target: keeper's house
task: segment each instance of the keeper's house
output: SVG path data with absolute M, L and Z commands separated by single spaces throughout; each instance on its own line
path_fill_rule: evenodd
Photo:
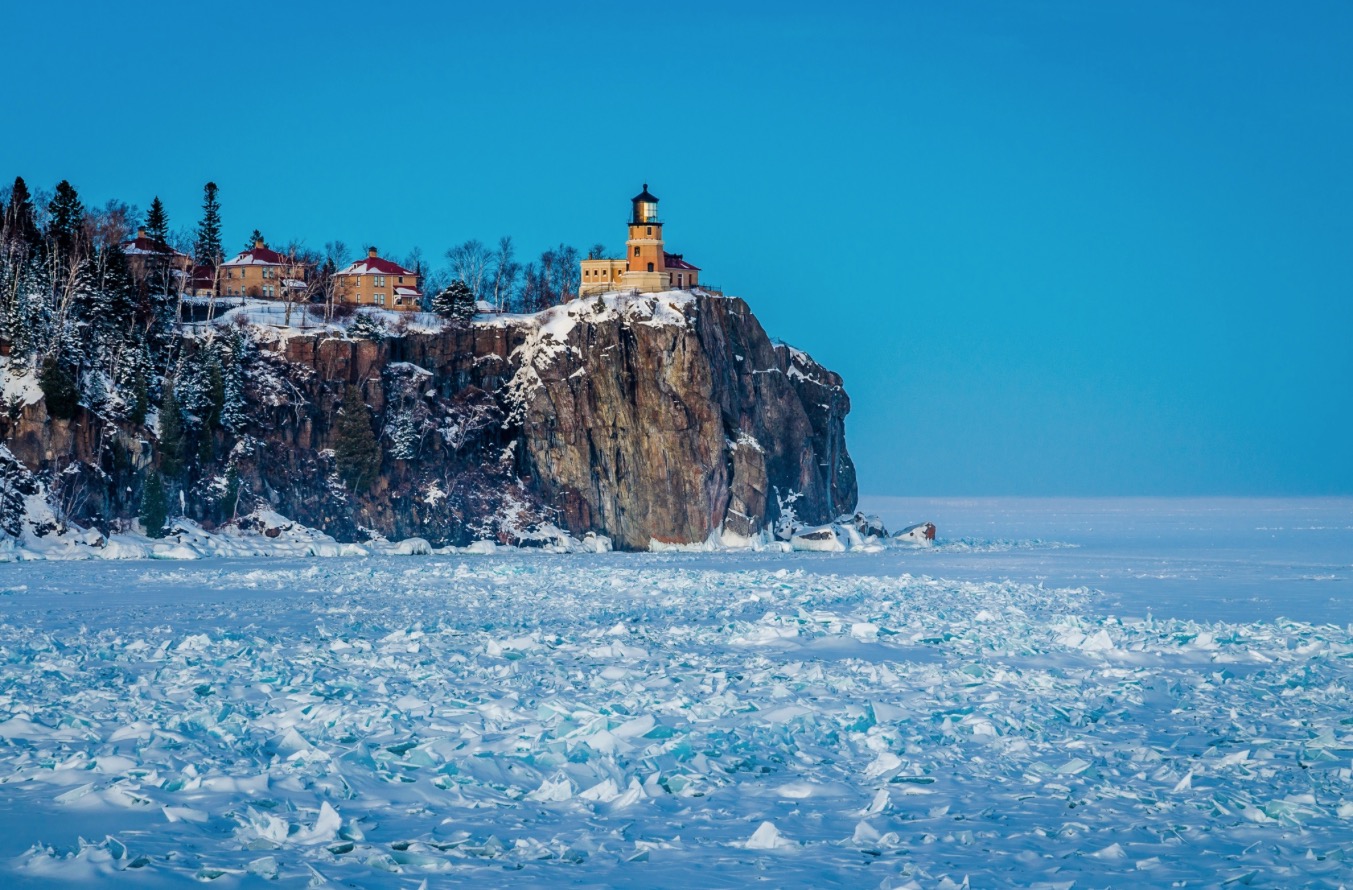
M 243 296 L 268 299 L 286 299 L 289 292 L 304 291 L 308 270 L 305 264 L 272 250 L 260 238 L 254 247 L 221 264 L 216 276 L 221 296 Z
M 333 284 L 337 302 L 358 306 L 369 306 L 402 311 L 421 311 L 423 297 L 419 274 L 378 255 L 377 247 L 370 247 L 366 257 L 333 274 Z

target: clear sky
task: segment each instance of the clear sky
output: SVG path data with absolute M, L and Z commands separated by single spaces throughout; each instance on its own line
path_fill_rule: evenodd
M 847 432 L 864 491 L 877 494 L 1315 494 L 1353 491 L 1353 3 L 1332 2 L 958 2 L 708 3 L 23 3 L 7 9 L 0 174 L 47 188 L 68 177 L 87 201 L 164 199 L 174 227 L 195 225 L 204 181 L 220 184 L 228 249 L 258 226 L 273 242 L 375 244 L 394 256 L 510 233 L 528 254 L 561 242 L 622 248 L 628 200 L 645 181 L 660 198 L 669 246 L 703 268 L 704 279 L 748 300 L 768 330 L 844 374 L 854 405 Z

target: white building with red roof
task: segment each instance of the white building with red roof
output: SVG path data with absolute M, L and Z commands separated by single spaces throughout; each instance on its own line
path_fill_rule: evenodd
M 267 299 L 284 299 L 291 293 L 303 291 L 308 272 L 306 264 L 268 248 L 261 238 L 254 247 L 221 264 L 217 275 L 222 295 L 256 297 Z
M 369 306 L 402 311 L 420 311 L 422 307 L 421 275 L 379 256 L 376 247 L 370 247 L 366 257 L 333 274 L 333 286 L 337 301 L 344 304 L 358 306 Z

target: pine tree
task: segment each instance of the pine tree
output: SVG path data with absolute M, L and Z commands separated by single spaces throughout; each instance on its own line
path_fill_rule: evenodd
M 347 332 L 349 337 L 357 339 L 368 339 L 378 341 L 383 340 L 388 332 L 383 322 L 369 312 L 359 312 L 348 328 Z
M 337 423 L 334 451 L 339 475 L 352 490 L 359 492 L 367 490 L 378 476 L 381 463 L 380 444 L 373 430 L 370 411 L 356 386 L 350 385 L 346 389 Z
M 223 494 L 218 511 L 218 522 L 224 522 L 232 521 L 236 518 L 241 490 L 241 481 L 237 467 L 233 463 L 226 469 Z
M 83 236 L 84 208 L 74 187 L 66 180 L 62 180 L 57 186 L 54 196 L 48 206 L 49 215 L 48 236 L 58 256 L 65 262 L 83 250 Z
M 220 207 L 217 199 L 218 187 L 214 182 L 208 182 L 204 187 L 203 215 L 198 227 L 194 249 L 195 262 L 199 265 L 216 267 L 223 261 L 221 238 Z
M 220 422 L 224 429 L 233 434 L 240 435 L 248 428 L 250 421 L 246 399 L 244 373 L 239 358 L 236 357 L 224 367 L 222 408 L 220 414 Z
M 399 460 L 410 460 L 416 457 L 422 444 L 422 439 L 414 413 L 406 409 L 398 412 L 386 429 L 386 434 L 391 442 L 389 453 L 392 458 Z
M 246 395 L 246 368 L 252 354 L 253 342 L 237 329 L 233 328 L 225 332 L 217 343 L 220 354 L 223 377 L 220 423 L 223 428 L 234 435 L 241 435 L 250 425 Z
M 151 403 L 150 392 L 150 383 L 152 364 L 144 345 L 128 343 L 120 352 L 115 377 L 116 390 L 120 393 L 123 404 L 123 410 L 128 420 L 137 425 L 144 423 Z
M 164 395 L 159 414 L 159 434 L 160 466 L 165 475 L 171 479 L 180 479 L 184 469 L 184 431 L 182 418 L 172 382 L 166 382 Z
M 165 353 L 170 342 L 177 309 L 177 294 L 168 246 L 169 224 L 167 213 L 157 195 L 153 200 L 144 225 L 147 235 L 157 245 L 157 252 L 150 257 L 146 265 L 146 282 L 150 328 L 148 332 L 152 347 L 158 353 Z
M 169 230 L 167 214 L 159 197 L 155 196 L 146 217 L 144 226 L 148 237 L 162 245 L 167 247 Z
M 35 220 L 35 210 L 30 193 L 23 178 L 17 176 L 12 187 L 10 204 L 5 208 L 3 231 L 6 241 L 13 245 L 21 245 L 30 250 L 36 249 L 40 243 L 40 237 Z
M 215 346 L 208 351 L 204 364 L 203 377 L 203 405 L 199 436 L 198 460 L 200 464 L 209 464 L 215 457 L 215 431 L 220 427 L 225 401 L 224 372 Z
M 467 324 L 473 317 L 476 310 L 476 301 L 472 290 L 462 280 L 456 280 L 433 297 L 432 309 L 435 313 L 451 319 L 461 324 Z
M 119 244 L 112 243 L 98 253 L 94 264 L 98 271 L 95 287 L 95 296 L 88 321 L 92 328 L 96 345 L 107 353 L 113 353 L 116 345 L 133 338 L 135 327 L 135 289 L 126 255 Z
M 47 352 L 52 340 L 55 321 L 53 315 L 51 278 L 49 266 L 35 252 L 15 270 L 16 280 L 5 334 L 10 341 L 13 355 L 27 359 Z
M 160 474 L 151 469 L 146 478 L 143 487 L 139 519 L 147 535 L 153 538 L 163 537 L 168 516 L 169 501 L 165 484 Z
M 79 403 L 79 390 L 75 373 L 69 365 L 54 354 L 44 358 L 39 375 L 39 385 L 43 393 L 48 414 L 54 418 L 69 420 L 74 416 Z

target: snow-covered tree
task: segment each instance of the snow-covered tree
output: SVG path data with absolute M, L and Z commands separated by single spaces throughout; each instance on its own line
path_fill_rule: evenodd
M 385 436 L 390 440 L 389 455 L 398 460 L 410 460 L 416 457 L 420 451 L 423 438 L 422 431 L 413 411 L 406 408 L 396 412 L 386 427 Z
M 383 340 L 387 336 L 388 331 L 384 323 L 379 318 L 368 312 L 359 312 L 347 329 L 348 335 L 355 339 Z
M 476 309 L 476 297 L 471 288 L 458 278 L 440 292 L 435 295 L 432 302 L 432 309 L 437 314 L 462 324 L 468 323 L 474 316 Z
M 177 479 L 182 476 L 184 469 L 184 426 L 173 383 L 166 382 L 164 396 L 160 407 L 158 437 L 161 470 L 169 479 Z
M 346 389 L 337 421 L 334 447 L 335 459 L 340 477 L 353 491 L 366 491 L 375 480 L 380 470 L 381 460 L 380 444 L 373 430 L 370 411 L 357 387 L 350 384 Z
M 47 412 L 51 417 L 68 420 L 73 417 L 79 404 L 79 389 L 75 370 L 57 354 L 50 354 L 44 358 L 39 375 L 39 384 L 43 394 Z

